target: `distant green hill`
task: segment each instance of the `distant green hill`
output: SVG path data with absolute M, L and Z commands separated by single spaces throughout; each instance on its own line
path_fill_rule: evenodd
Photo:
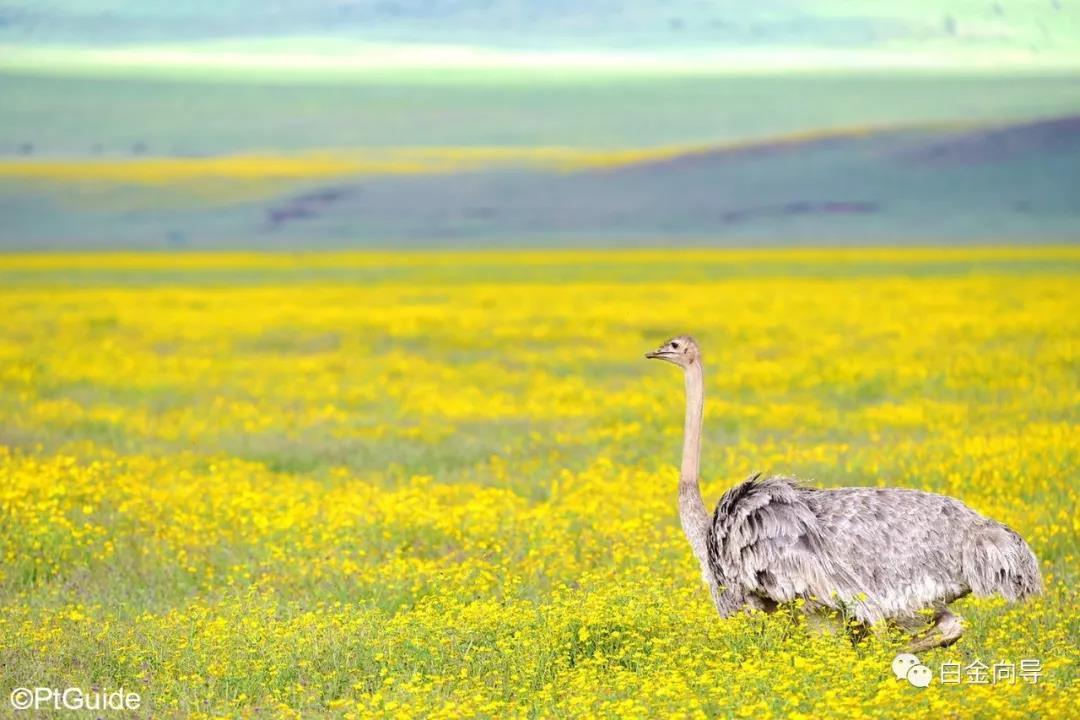
M 1030 75 L 883 73 L 871 72 L 584 78 L 516 72 L 494 78 L 449 72 L 443 74 L 317 82 L 228 81 L 126 77 L 92 78 L 0 74 L 0 157 L 31 153 L 35 157 L 201 156 L 249 152 L 396 146 L 557 146 L 610 148 L 729 143 L 826 130 L 941 124 L 986 125 L 1080 113 L 1080 74 Z
M 98 187 L 79 204 L 40 185 L 7 188 L 0 195 L 0 242 L 6 247 L 232 247 L 299 248 L 318 246 L 494 246 L 703 244 L 707 245 L 900 244 L 927 242 L 1077 242 L 1080 230 L 1080 115 L 983 129 L 898 130 L 850 135 L 838 134 L 695 153 L 604 170 L 554 171 L 500 171 L 356 178 L 300 183 L 269 198 L 201 203 L 171 198 L 168 187 L 146 190 L 121 186 Z

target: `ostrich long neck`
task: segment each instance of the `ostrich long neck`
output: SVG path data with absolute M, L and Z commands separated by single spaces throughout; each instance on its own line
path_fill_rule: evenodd
M 708 572 L 707 536 L 709 517 L 700 492 L 699 481 L 700 449 L 704 398 L 702 365 L 699 358 L 685 369 L 686 400 L 687 404 L 684 429 L 684 444 L 678 492 L 678 500 L 681 525 L 704 572 Z

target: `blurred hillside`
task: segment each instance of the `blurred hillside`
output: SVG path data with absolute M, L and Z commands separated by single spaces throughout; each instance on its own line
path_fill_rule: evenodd
M 413 146 L 638 148 L 772 140 L 779 136 L 827 131 L 952 124 L 976 127 L 1080 113 L 1080 74 L 1030 75 L 887 73 L 774 73 L 755 75 L 565 77 L 557 74 L 517 72 L 494 76 L 445 71 L 435 76 L 400 73 L 316 82 L 278 82 L 273 78 L 249 79 L 106 77 L 63 77 L 0 73 L 0 157 L 200 157 L 225 154 Z
M 1080 238 L 1080 6 L 1069 0 L 957 0 L 865 3 L 853 0 L 669 1 L 352 0 L 194 1 L 57 0 L 0 6 L 0 247 L 219 247 L 744 244 L 1060 242 Z
M 440 246 L 743 244 L 804 244 L 1057 242 L 1075 239 L 1080 223 L 1080 116 L 980 129 L 927 129 L 838 134 L 732 146 L 574 169 L 528 167 L 384 173 L 288 180 L 254 187 L 248 197 L 235 194 L 243 180 L 200 180 L 144 185 L 117 182 L 8 184 L 0 197 L 0 210 L 6 217 L 0 240 L 7 247 L 185 247 Z

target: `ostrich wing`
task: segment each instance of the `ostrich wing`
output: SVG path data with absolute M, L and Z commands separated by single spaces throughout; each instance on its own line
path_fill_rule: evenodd
M 834 607 L 841 602 L 852 607 L 860 603 L 859 584 L 847 568 L 837 563 L 839 555 L 833 546 L 833 540 L 824 529 L 805 496 L 806 490 L 787 478 L 762 478 L 756 475 L 725 493 L 715 511 L 710 535 L 709 554 L 710 567 L 718 584 L 732 591 L 774 603 L 787 602 L 800 597 Z

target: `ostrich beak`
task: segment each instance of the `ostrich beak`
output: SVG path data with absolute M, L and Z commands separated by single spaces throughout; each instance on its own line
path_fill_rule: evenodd
M 647 359 L 654 359 L 658 358 L 659 354 L 657 351 L 652 351 L 645 353 L 644 357 Z

